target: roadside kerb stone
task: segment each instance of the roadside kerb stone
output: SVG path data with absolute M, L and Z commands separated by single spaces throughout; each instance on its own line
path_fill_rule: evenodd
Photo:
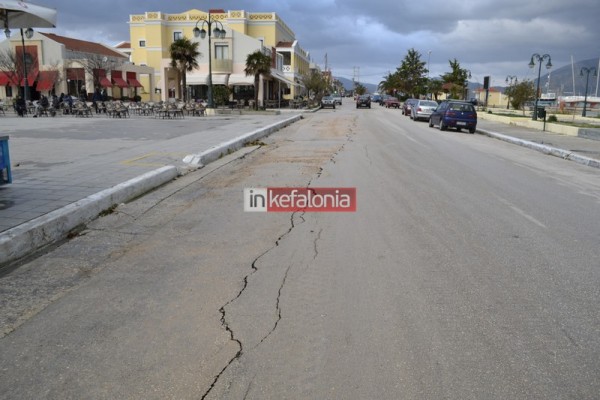
M 238 150 L 248 143 L 258 140 L 303 118 L 301 115 L 296 115 L 281 121 L 277 122 L 228 141 L 216 145 L 201 153 L 187 155 L 182 162 L 200 167 Z
M 20 259 L 42 249 L 47 246 L 63 239 L 75 228 L 96 218 L 101 212 L 121 203 L 126 202 L 143 194 L 174 179 L 179 175 L 176 166 L 165 166 L 146 173 L 108 189 L 99 192 L 11 229 L 0 234 L 0 267 L 9 263 Z
M 571 151 L 533 142 L 517 138 L 510 136 L 487 130 L 478 128 L 478 132 L 493 138 L 541 152 L 545 154 L 576 162 L 580 164 L 596 168 L 600 168 L 600 160 L 598 160 L 577 154 Z

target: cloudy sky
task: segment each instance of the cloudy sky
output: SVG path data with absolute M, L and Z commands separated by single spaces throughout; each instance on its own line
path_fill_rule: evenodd
M 508 74 L 516 76 L 520 79 L 537 79 L 537 68 L 529 69 L 527 65 L 533 53 L 550 54 L 555 69 L 570 64 L 572 55 L 576 61 L 597 58 L 600 54 L 600 1 L 596 0 L 317 0 L 195 0 L 120 0 L 116 1 L 36 0 L 33 3 L 58 9 L 58 27 L 50 32 L 112 45 L 129 39 L 128 19 L 130 14 L 141 14 L 147 11 L 161 11 L 167 13 L 178 13 L 192 9 L 207 10 L 211 8 L 257 12 L 276 12 L 295 33 L 300 45 L 311 54 L 312 61 L 324 68 L 326 54 L 333 75 L 352 79 L 356 70 L 360 82 L 379 83 L 387 73 L 396 70 L 410 47 L 416 49 L 430 66 L 430 76 L 434 77 L 449 71 L 448 60 L 457 59 L 462 67 L 471 71 L 473 82 L 482 82 L 485 75 L 491 75 L 493 85 L 502 85 Z

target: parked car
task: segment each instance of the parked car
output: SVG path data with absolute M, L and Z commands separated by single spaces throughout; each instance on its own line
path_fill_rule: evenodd
M 401 105 L 400 101 L 397 98 L 390 96 L 384 101 L 384 106 L 387 108 L 394 108 L 399 109 Z
M 411 98 L 404 101 L 402 108 L 402 114 L 406 116 L 410 116 L 411 114 L 411 112 L 412 104 L 417 101 L 416 100 Z
M 449 127 L 455 128 L 460 132 L 462 128 L 468 129 L 470 133 L 475 133 L 477 122 L 477 113 L 474 106 L 469 102 L 451 100 L 453 101 L 444 101 L 434 110 L 429 119 L 429 127 L 433 127 L 434 125 L 438 125 L 440 130 L 444 131 Z
M 331 96 L 336 104 L 341 105 L 342 105 L 342 98 L 341 94 L 334 94 Z
M 371 99 L 369 95 L 365 94 L 365 95 L 359 95 L 356 101 L 356 108 L 364 107 L 371 108 Z
M 434 109 L 438 107 L 438 103 L 434 101 L 428 100 L 418 100 L 411 109 L 412 117 L 413 121 L 416 121 L 420 119 L 428 120 Z
M 336 108 L 336 103 L 333 97 L 331 96 L 324 96 L 321 100 L 321 107 L 323 108 L 330 107 L 334 109 Z

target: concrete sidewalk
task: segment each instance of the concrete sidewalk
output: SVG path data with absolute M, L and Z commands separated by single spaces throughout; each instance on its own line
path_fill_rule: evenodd
M 592 167 L 600 168 L 600 140 L 594 140 L 580 137 L 557 134 L 546 132 L 540 130 L 528 128 L 497 122 L 488 121 L 484 118 L 479 118 L 477 130 L 478 132 L 500 140 L 558 157 Z
M 13 183 L 0 186 L 0 267 L 30 254 L 52 243 L 63 239 L 76 227 L 89 221 L 116 204 L 126 202 L 170 181 L 177 176 L 238 149 L 246 143 L 264 136 L 300 119 L 302 113 L 267 114 L 205 117 L 188 117 L 184 119 L 165 120 L 148 117 L 134 117 L 126 119 L 113 119 L 96 115 L 92 118 L 78 118 L 67 116 L 52 118 L 21 118 L 10 116 L 2 117 L 2 136 L 8 135 L 12 169 Z M 184 162 L 184 157 L 192 162 Z

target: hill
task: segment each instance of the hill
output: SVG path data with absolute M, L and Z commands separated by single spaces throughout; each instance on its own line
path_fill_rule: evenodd
M 355 86 L 354 83 L 351 79 L 349 79 L 341 77 L 335 77 L 333 78 L 339 80 L 347 91 L 353 91 Z M 364 83 L 360 83 L 367 88 L 367 92 L 369 93 L 373 93 L 377 91 L 377 85 L 368 83 Z

